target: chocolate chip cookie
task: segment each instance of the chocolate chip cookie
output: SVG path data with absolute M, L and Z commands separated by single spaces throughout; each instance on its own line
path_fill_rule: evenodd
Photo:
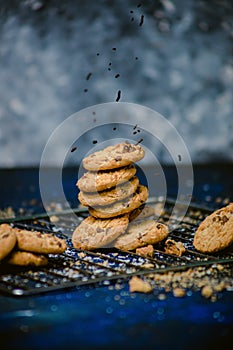
M 91 250 L 103 247 L 109 246 L 118 236 L 126 231 L 128 224 L 129 220 L 127 215 L 116 218 L 110 219 L 97 219 L 91 216 L 90 216 L 83 220 L 79 226 L 74 230 L 72 237 L 72 242 L 74 247 L 80 249 Z
M 113 170 L 93 172 L 91 171 L 84 173 L 82 177 L 78 180 L 76 184 L 80 191 L 87 192 L 91 192 L 102 191 L 114 187 L 123 183 L 131 179 L 136 173 L 136 169 L 134 165 L 130 165 L 128 166 Z
M 42 233 L 41 232 L 24 230 L 16 229 L 15 231 L 17 239 L 17 246 L 19 250 L 22 250 L 36 253 L 49 254 L 56 254 L 63 253 L 66 249 L 66 241 L 63 239 L 61 239 L 56 236 L 52 234 Z
M 48 264 L 48 258 L 41 254 L 37 254 L 29 252 L 23 251 L 13 251 L 10 255 L 8 260 L 7 261 L 8 263 L 12 265 L 25 266 L 34 266 L 38 267 L 40 266 L 44 266 Z
M 195 248 L 199 251 L 205 253 L 213 253 L 225 249 L 233 243 L 233 203 L 230 203 L 229 205 L 213 212 L 211 215 L 207 216 L 204 220 L 199 226 L 195 234 L 193 243 Z
M 85 206 L 89 206 L 93 207 L 98 206 L 103 206 L 110 205 L 115 202 L 118 201 L 122 200 L 127 197 L 131 196 L 136 190 L 139 184 L 139 180 L 135 175 L 132 179 L 122 184 L 111 189 L 95 193 L 88 193 L 81 191 L 78 196 L 78 198 L 81 204 Z
M 89 207 L 89 211 L 91 215 L 97 218 L 109 218 L 125 214 L 130 212 L 137 208 L 141 205 L 147 200 L 148 196 L 148 188 L 142 185 L 139 185 L 136 191 L 133 196 L 128 197 L 121 201 L 116 202 L 113 204 L 108 206 L 100 207 L 94 207 L 96 208 Z
M 16 236 L 10 225 L 6 224 L 1 224 L 0 227 L 0 261 L 6 257 L 12 250 L 14 247 L 16 243 Z
M 146 221 L 135 223 L 129 224 L 128 228 L 125 234 L 120 236 L 115 243 L 115 247 L 122 250 L 133 250 L 137 248 L 152 244 L 152 245 L 158 243 L 163 240 L 167 237 L 169 232 L 167 226 L 154 220 L 144 220 Z
M 131 143 L 123 142 L 125 143 L 120 143 L 113 146 L 106 147 L 105 149 L 96 152 L 83 159 L 83 165 L 85 169 L 90 171 L 109 170 L 129 165 L 140 160 L 144 157 L 145 152 L 143 148 L 139 145 L 129 144 Z

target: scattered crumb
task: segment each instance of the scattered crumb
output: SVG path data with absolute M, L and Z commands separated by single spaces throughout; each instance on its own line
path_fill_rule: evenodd
M 167 239 L 165 243 L 165 248 L 164 246 L 165 252 L 165 253 L 174 255 L 181 256 L 186 250 L 182 242 L 176 242 L 176 241 L 171 239 Z
M 53 224 L 54 223 L 59 221 L 59 217 L 54 215 L 53 214 L 50 218 L 50 220 Z
M 201 291 L 202 296 L 206 298 L 208 298 L 212 297 L 213 293 L 213 290 L 211 286 L 207 285 L 203 287 Z
M 150 283 L 146 281 L 145 281 L 140 278 L 136 276 L 134 276 L 130 279 L 129 284 L 130 292 L 135 292 L 150 293 L 152 291 L 152 287 Z
M 150 263 L 145 263 L 142 265 L 140 266 L 145 269 L 154 268 L 154 264 Z
M 13 207 L 8 207 L 2 210 L 0 210 L 0 219 L 14 218 L 15 217 L 15 213 L 13 209 L 11 208 Z
M 173 290 L 173 295 L 176 297 L 184 297 L 186 295 L 186 291 L 182 288 L 178 288 L 178 287 L 174 289 Z
M 147 245 L 147 246 L 139 248 L 136 249 L 136 254 L 137 254 L 144 257 L 153 257 L 154 249 L 152 245 Z
M 165 300 L 166 298 L 166 294 L 162 293 L 161 292 L 158 296 L 158 299 L 161 300 Z
M 208 267 L 202 267 L 190 268 L 186 270 L 182 271 L 171 271 L 163 273 L 151 273 L 145 276 L 150 283 L 151 280 L 151 283 L 155 289 L 163 289 L 165 293 L 172 292 L 175 297 L 182 296 L 182 294 L 186 295 L 188 290 L 200 291 L 202 296 L 209 299 L 213 302 L 217 300 L 217 293 L 221 292 L 228 289 L 232 290 L 233 286 L 232 273 L 232 267 L 220 264 L 214 264 Z

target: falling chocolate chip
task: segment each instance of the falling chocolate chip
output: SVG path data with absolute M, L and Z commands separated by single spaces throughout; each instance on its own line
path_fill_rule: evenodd
M 141 7 L 141 3 L 140 2 L 137 6 L 137 8 Z
M 114 132 L 117 128 L 115 127 L 113 127 Z
M 113 65 L 111 64 L 113 63 L 109 62 L 109 66 Z
M 94 115 L 96 115 L 96 112 L 94 111 L 91 113 Z
M 91 72 L 87 74 L 86 79 L 87 80 L 89 80 L 91 78 L 92 74 Z
M 71 152 L 72 152 L 76 151 L 77 147 L 72 147 Z
M 121 96 L 121 90 L 118 90 L 116 101 L 117 102 L 120 100 Z
M 135 144 L 137 145 L 143 141 L 143 138 L 142 138 Z
M 130 13 L 134 13 L 133 9 L 132 11 L 131 9 Z
M 141 15 L 139 26 L 142 26 L 144 21 L 144 15 Z
M 114 51 L 116 51 L 116 48 L 114 47 L 111 49 Z
M 99 142 L 97 140 L 93 140 L 92 143 L 95 144 Z
M 135 60 L 138 60 L 138 57 L 136 55 Z
M 98 53 L 95 55 L 99 56 L 101 54 Z
M 120 76 L 120 74 L 116 74 L 115 77 L 115 78 L 119 78 Z
M 87 91 L 88 93 L 88 89 L 84 89 L 85 94 Z
M 137 124 L 133 127 L 134 131 L 137 127 Z
M 134 21 L 134 17 L 132 17 L 131 19 L 132 23 Z
M 181 155 L 178 155 L 178 160 L 181 161 L 182 159 L 181 160 Z

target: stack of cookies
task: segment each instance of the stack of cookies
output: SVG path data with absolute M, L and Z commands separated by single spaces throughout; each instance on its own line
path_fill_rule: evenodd
M 146 186 L 140 184 L 136 173 L 136 169 L 134 163 L 140 160 L 144 157 L 145 153 L 144 149 L 138 144 L 136 145 L 125 142 L 112 146 L 110 146 L 83 159 L 83 165 L 87 172 L 78 180 L 77 185 L 80 191 L 78 197 L 81 204 L 87 206 L 90 214 L 75 230 L 72 236 L 73 247 L 77 248 L 90 250 L 108 246 L 114 246 L 121 249 L 134 249 L 139 246 L 145 246 L 149 240 L 150 244 L 158 242 L 158 237 L 165 237 L 168 233 L 167 227 L 152 220 L 149 220 L 139 226 L 129 226 L 129 222 L 139 214 L 148 197 L 148 190 Z M 151 232 L 153 237 L 150 239 L 144 237 L 151 236 Z M 125 242 L 125 237 L 128 243 Z
M 14 265 L 25 266 L 42 266 L 47 265 L 48 261 L 47 254 L 56 254 L 63 253 L 66 249 L 66 241 L 52 234 L 46 234 L 39 232 L 35 231 L 23 230 L 11 227 L 9 224 L 0 224 L 0 261 L 3 260 L 10 264 Z

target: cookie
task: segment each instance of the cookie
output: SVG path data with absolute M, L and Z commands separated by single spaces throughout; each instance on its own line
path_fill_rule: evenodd
M 130 180 L 121 185 L 115 187 L 115 188 L 97 193 L 93 194 L 94 193 L 88 193 L 81 191 L 78 196 L 78 198 L 81 204 L 85 206 L 89 206 L 93 207 L 98 206 L 103 206 L 110 205 L 115 202 L 123 199 L 132 195 L 136 190 L 139 184 L 139 179 L 135 176 Z
M 72 236 L 72 242 L 74 247 L 77 248 L 87 250 L 91 250 L 103 247 L 109 246 L 118 236 L 126 231 L 128 224 L 128 216 L 124 216 L 116 218 L 110 219 L 96 219 L 91 216 L 89 216 L 81 222 L 81 223 L 75 230 Z
M 140 160 L 144 157 L 145 152 L 143 148 L 139 145 L 129 144 L 131 143 L 123 142 L 125 143 L 120 143 L 113 146 L 106 147 L 104 150 L 98 151 L 83 159 L 83 165 L 85 169 L 90 171 L 109 170 L 129 165 Z
M 10 225 L 6 224 L 1 224 L 0 227 L 0 261 L 6 257 L 12 250 L 14 247 L 16 243 L 16 236 Z
M 11 253 L 7 262 L 12 265 L 25 266 L 35 266 L 40 267 L 38 266 L 43 266 L 47 265 L 48 261 L 48 260 L 44 255 L 32 253 L 31 252 L 19 251 L 15 251 Z
M 89 213 L 93 216 L 97 218 L 109 218 L 121 215 L 128 213 L 137 208 L 148 199 L 148 190 L 145 186 L 141 185 L 139 185 L 134 195 L 126 198 L 124 200 L 116 202 L 113 204 L 108 206 L 100 207 L 94 207 L 96 208 L 89 207 Z
M 42 232 L 24 230 L 16 229 L 15 231 L 17 239 L 17 245 L 19 250 L 23 250 L 36 253 L 49 254 L 49 253 L 53 254 L 57 254 L 62 253 L 65 251 L 66 247 L 66 241 L 63 239 L 61 239 L 56 236 L 52 234 L 40 233 Z
M 118 238 L 115 243 L 115 247 L 122 250 L 133 250 L 137 248 L 152 244 L 155 244 L 165 239 L 168 235 L 168 227 L 165 225 L 158 222 L 154 220 L 146 220 L 141 222 L 129 224 L 126 234 L 123 235 Z
M 193 244 L 196 249 L 197 250 L 204 253 L 213 253 L 219 251 L 228 247 L 233 243 L 233 203 L 230 203 L 229 205 L 218 210 L 217 210 L 205 218 L 199 226 L 195 233 L 194 238 Z
M 92 172 L 88 171 L 80 178 L 76 184 L 80 191 L 87 192 L 91 192 L 102 191 L 113 187 L 119 185 L 132 178 L 136 173 L 136 168 L 132 164 L 128 166 L 124 167 L 114 170 L 104 171 Z

